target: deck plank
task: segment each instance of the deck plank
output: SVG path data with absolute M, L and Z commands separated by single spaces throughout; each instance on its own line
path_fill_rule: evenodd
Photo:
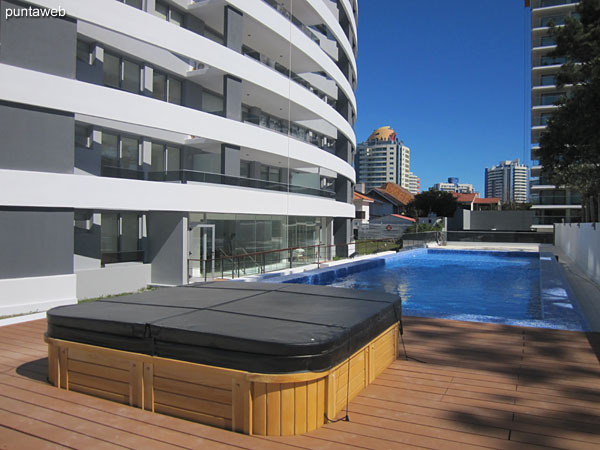
M 47 347 L 43 340 L 46 324 L 45 320 L 0 327 L 0 447 L 45 449 L 64 448 L 188 448 L 299 449 L 383 449 L 446 448 L 450 449 L 501 448 L 558 448 L 591 449 L 600 446 L 600 363 L 585 333 L 525 328 L 502 325 L 407 317 L 404 321 L 405 333 L 403 337 L 408 359 L 404 359 L 403 346 L 399 345 L 401 356 L 349 404 L 350 422 L 330 423 L 305 435 L 276 438 L 248 436 L 137 409 L 82 394 L 56 389 L 46 382 Z

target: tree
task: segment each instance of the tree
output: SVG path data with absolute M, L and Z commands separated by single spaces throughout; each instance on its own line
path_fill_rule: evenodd
M 552 115 L 547 124 L 547 128 L 540 138 L 539 160 L 543 167 L 542 176 L 554 184 L 571 186 L 582 193 L 585 220 L 600 220 L 600 0 L 582 0 L 577 6 L 578 17 L 567 17 L 563 27 L 551 26 L 551 35 L 555 37 L 557 48 L 549 55 L 557 57 L 565 57 L 566 61 L 557 78 L 557 86 L 561 88 L 567 85 L 573 85 L 570 94 L 558 102 L 559 107 Z
M 433 212 L 439 216 L 448 217 L 452 217 L 457 209 L 458 205 L 457 201 L 451 193 L 435 190 L 431 190 L 415 195 L 414 200 L 407 206 L 415 211 L 420 216 L 426 216 Z

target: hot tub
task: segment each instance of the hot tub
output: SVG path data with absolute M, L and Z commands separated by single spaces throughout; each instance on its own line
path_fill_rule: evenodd
M 58 387 L 95 395 L 146 409 L 250 434 L 267 435 L 294 435 L 315 429 L 337 415 L 342 408 L 396 358 L 401 308 L 400 298 L 390 294 L 317 286 L 261 283 L 213 282 L 151 291 L 76 305 L 54 308 L 48 312 L 49 378 Z

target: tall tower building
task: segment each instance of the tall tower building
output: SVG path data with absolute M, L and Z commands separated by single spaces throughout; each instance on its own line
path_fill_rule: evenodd
M 364 143 L 359 144 L 355 159 L 355 166 L 358 182 L 365 183 L 367 191 L 388 182 L 396 183 L 406 189 L 410 189 L 410 149 L 399 140 L 394 130 L 388 125 L 375 130 Z
M 336 251 L 343 254 L 352 238 L 353 201 L 356 100 L 357 0 L 295 0 L 291 3 L 271 0 L 183 1 L 161 0 L 2 0 L 0 6 L 0 316 L 38 311 L 82 298 L 136 290 L 149 284 L 176 285 L 227 274 L 242 255 L 319 244 L 338 244 Z M 290 263 L 287 251 L 270 253 L 263 260 L 273 269 Z M 246 274 L 258 270 L 259 256 L 244 259 Z M 55 14 L 27 17 L 41 8 L 56 8 Z
M 485 169 L 485 197 L 489 198 L 493 197 L 500 198 L 503 203 L 524 203 L 528 201 L 529 167 L 521 164 L 519 159 L 512 161 L 504 161 L 495 166 Z
M 541 176 L 542 168 L 538 161 L 539 139 L 551 114 L 558 107 L 554 104 L 561 96 L 569 93 L 569 86 L 558 89 L 556 85 L 556 76 L 565 60 L 564 58 L 556 58 L 548 55 L 556 46 L 554 40 L 549 34 L 549 23 L 561 25 L 566 17 L 575 14 L 577 0 L 525 0 L 525 7 L 531 7 L 531 129 L 531 158 L 533 162 L 531 169 L 530 192 L 530 200 L 533 204 L 532 209 L 536 211 L 533 229 L 540 231 L 552 231 L 554 223 L 569 222 L 579 222 L 581 217 L 581 195 L 566 187 L 555 186 Z

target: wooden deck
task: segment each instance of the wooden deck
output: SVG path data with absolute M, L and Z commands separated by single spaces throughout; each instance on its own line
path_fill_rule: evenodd
M 0 448 L 22 449 L 71 448 L 85 449 L 122 448 L 171 449 L 175 448 L 318 449 L 366 448 L 373 449 L 418 448 L 455 449 L 490 448 L 501 449 L 549 447 L 553 448 L 600 449 L 600 366 L 596 352 L 598 336 L 581 333 L 405 317 L 405 341 L 408 360 L 398 360 L 348 405 L 350 422 L 331 423 L 304 436 L 273 438 L 247 436 L 148 412 L 77 393 L 57 389 L 47 384 L 47 348 L 42 339 L 46 324 L 43 320 L 0 328 Z

